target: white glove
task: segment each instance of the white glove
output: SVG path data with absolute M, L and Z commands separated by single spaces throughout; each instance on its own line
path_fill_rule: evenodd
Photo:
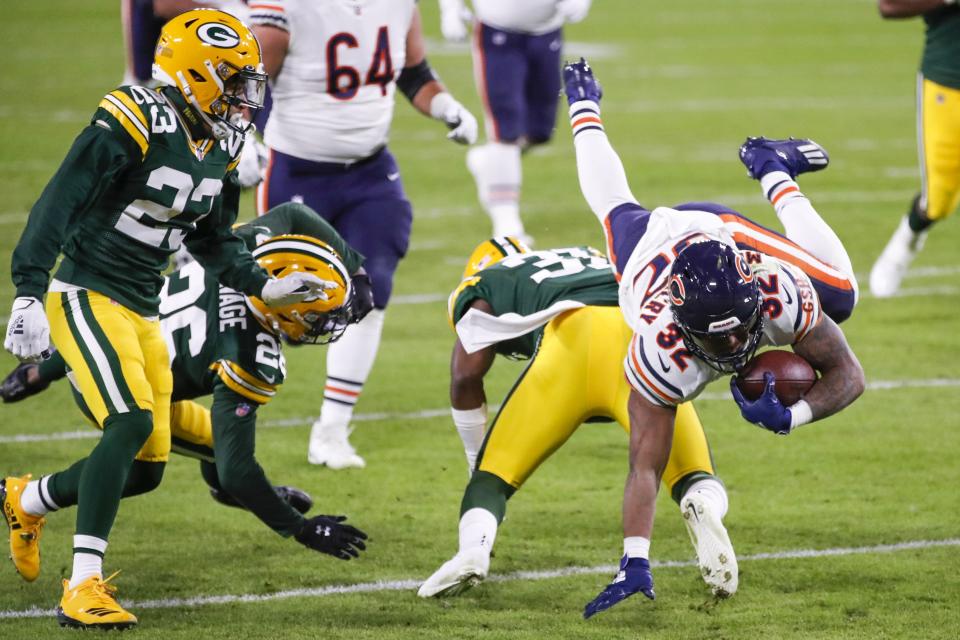
M 273 307 L 280 307 L 304 301 L 321 300 L 329 300 L 325 290 L 334 289 L 341 285 L 335 282 L 323 280 L 312 274 L 301 272 L 296 272 L 281 278 L 271 278 L 263 287 L 260 298 L 266 305 Z
M 8 324 L 4 345 L 5 349 L 21 360 L 28 362 L 38 362 L 49 357 L 49 325 L 42 304 L 38 299 L 31 297 L 18 297 L 14 300 Z
M 580 22 L 586 18 L 590 8 L 591 0 L 557 0 L 557 11 L 563 17 L 565 22 L 570 23 L 575 23 Z
M 467 38 L 468 31 L 466 23 L 472 20 L 472 14 L 463 3 L 462 0 L 440 0 L 441 20 L 441 31 L 445 39 L 449 41 L 463 41 Z
M 253 187 L 257 185 L 264 179 L 269 158 L 269 150 L 251 131 L 246 134 L 245 141 L 237 168 L 240 185 L 245 188 Z
M 446 137 L 458 143 L 470 145 L 477 141 L 478 125 L 476 118 L 448 92 L 441 92 L 433 97 L 430 104 L 430 113 L 433 118 L 443 121 L 451 130 Z

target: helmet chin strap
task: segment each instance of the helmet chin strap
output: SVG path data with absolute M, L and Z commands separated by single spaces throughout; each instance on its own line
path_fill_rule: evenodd
M 228 138 L 231 130 L 228 124 L 222 121 L 217 121 L 213 119 L 202 109 L 182 71 L 178 71 L 177 74 L 178 83 L 186 100 L 194 109 L 205 124 L 206 124 L 214 138 L 220 140 Z

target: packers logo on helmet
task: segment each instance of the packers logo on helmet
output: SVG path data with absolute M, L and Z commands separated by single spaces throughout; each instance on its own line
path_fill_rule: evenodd
M 263 242 L 251 253 L 270 276 L 281 278 L 294 272 L 308 272 L 324 280 L 338 283 L 338 288 L 326 290 L 327 300 L 316 299 L 278 307 L 269 307 L 256 297 L 249 298 L 253 311 L 262 324 L 291 343 L 296 344 L 310 343 L 321 344 L 334 341 L 341 336 L 349 321 L 349 306 L 353 293 L 350 275 L 337 252 L 329 245 L 313 237 L 289 234 L 276 236 Z
M 465 279 L 498 262 L 507 256 L 532 252 L 531 248 L 521 240 L 514 236 L 502 236 L 489 239 L 479 244 L 473 251 L 468 259 L 462 278 Z
M 163 26 L 155 51 L 153 70 L 153 76 L 157 81 L 175 87 L 194 109 L 216 138 L 227 138 L 231 132 L 245 133 L 250 125 L 242 121 L 239 110 L 245 108 L 255 112 L 263 107 L 267 77 L 262 64 L 260 45 L 252 31 L 242 22 L 230 14 L 214 9 L 205 8 L 188 11 L 172 19 Z

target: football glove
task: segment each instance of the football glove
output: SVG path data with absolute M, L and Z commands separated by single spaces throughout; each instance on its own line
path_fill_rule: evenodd
M 591 5 L 591 0 L 557 0 L 557 11 L 563 17 L 565 22 L 570 23 L 576 23 L 581 21 L 586 17 Z
M 443 121 L 450 130 L 446 138 L 458 143 L 469 145 L 476 142 L 478 133 L 478 124 L 476 118 L 448 92 L 442 92 L 435 95 L 430 102 L 430 114 L 433 118 Z
M 310 495 L 306 492 L 295 487 L 289 486 L 274 486 L 273 488 L 279 497 L 289 504 L 290 506 L 301 514 L 305 514 L 313 507 L 313 501 Z M 210 487 L 210 493 L 212 498 L 217 502 L 223 505 L 238 508 L 245 509 L 247 508 L 231 494 L 221 489 Z
M 565 94 L 570 105 L 583 100 L 589 100 L 599 104 L 602 97 L 602 88 L 594 76 L 593 71 L 585 59 L 581 58 L 579 62 L 565 64 L 562 71 Z
M 269 149 L 250 131 L 246 134 L 244 144 L 237 167 L 238 179 L 242 188 L 249 188 L 258 185 L 264 178 L 269 160 Z
M 38 362 L 48 357 L 50 345 L 49 334 L 49 325 L 41 302 L 37 298 L 29 297 L 16 297 L 13 303 L 8 323 L 4 345 L 5 349 L 22 361 L 31 362 Z
M 307 520 L 300 532 L 295 535 L 295 539 L 302 544 L 314 550 L 322 552 L 343 560 L 359 557 L 359 552 L 365 550 L 366 534 L 353 526 L 344 523 L 346 516 L 319 515 Z
M 323 280 L 312 274 L 303 272 L 295 272 L 282 278 L 272 278 L 265 284 L 259 297 L 267 306 L 278 307 L 313 299 L 327 300 L 329 298 L 323 290 L 334 289 L 340 286 L 335 282 Z
M 466 39 L 468 32 L 466 23 L 472 20 L 472 14 L 467 8 L 461 0 L 440 0 L 441 22 L 441 31 L 444 38 L 448 41 L 460 42 Z
M 765 386 L 763 394 L 755 401 L 746 400 L 736 385 L 736 376 L 732 376 L 730 382 L 731 392 L 739 408 L 744 419 L 779 435 L 786 435 L 791 432 L 792 415 L 790 409 L 783 406 L 775 392 L 775 376 L 767 371 L 764 375 Z
M 38 378 L 36 374 L 38 367 L 37 363 L 21 363 L 8 374 L 0 384 L 0 395 L 4 403 L 10 403 L 17 402 L 33 395 L 41 392 L 49 386 L 50 382 Z M 33 378 L 31 382 L 31 373 Z
M 374 307 L 374 302 L 372 284 L 368 274 L 364 273 L 359 273 L 352 276 L 353 295 L 349 303 L 349 312 L 348 317 L 350 323 L 359 323 Z
M 648 559 L 642 558 L 630 558 L 624 554 L 620 563 L 620 569 L 612 582 L 592 601 L 586 605 L 582 616 L 586 619 L 611 607 L 619 602 L 636 593 L 640 592 L 650 599 L 655 599 L 652 575 Z

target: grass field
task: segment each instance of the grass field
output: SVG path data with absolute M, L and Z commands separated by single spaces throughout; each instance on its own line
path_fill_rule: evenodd
M 444 140 L 442 127 L 399 103 L 391 141 L 416 211 L 412 249 L 399 270 L 379 359 L 361 402 L 353 442 L 369 463 L 364 471 L 329 472 L 306 464 L 306 442 L 323 379 L 323 348 L 288 350 L 289 380 L 277 399 L 262 411 L 259 457 L 272 479 L 311 490 L 319 513 L 345 513 L 371 536 L 369 551 L 361 560 L 343 564 L 279 538 L 247 514 L 213 504 L 192 460 L 174 457 L 158 492 L 123 503 L 104 568 L 120 570 L 121 597 L 140 618 L 138 638 L 209 638 L 957 638 L 960 634 L 960 500 L 957 493 L 960 444 L 959 227 L 955 219 L 935 228 L 900 297 L 881 301 L 865 295 L 845 330 L 872 387 L 848 411 L 779 439 L 742 421 L 720 383 L 698 405 L 732 503 L 726 522 L 741 561 L 740 593 L 728 601 L 714 602 L 690 562 L 692 552 L 675 505 L 662 495 L 652 556 L 677 564 L 654 568 L 658 600 L 632 599 L 586 623 L 581 608 L 607 582 L 621 549 L 620 500 L 626 465 L 626 437 L 616 425 L 586 425 L 513 498 L 491 568 L 495 579 L 453 602 L 421 601 L 414 588 L 455 551 L 458 507 L 466 476 L 461 447 L 447 413 L 447 366 L 451 340 L 443 305 L 469 250 L 489 232 L 459 148 Z M 920 21 L 882 22 L 870 0 L 678 2 L 598 0 L 587 22 L 568 29 L 567 56 L 589 55 L 605 88 L 604 125 L 627 168 L 633 191 L 647 207 L 696 200 L 719 200 L 774 228 L 778 221 L 736 159 L 736 147 L 748 135 L 813 137 L 832 152 L 831 169 L 803 180 L 804 190 L 845 242 L 865 288 L 867 272 L 917 188 L 913 90 L 922 37 Z M 0 82 L 0 265 L 0 314 L 14 297 L 6 266 L 30 207 L 102 95 L 122 77 L 118 3 L 57 0 L 9 5 L 0 32 L 8 57 Z M 54 472 L 90 451 L 92 438 L 63 383 L 39 399 L 0 408 L 0 475 Z M 569 132 L 561 113 L 555 142 L 525 158 L 523 210 L 529 229 L 541 247 L 603 242 L 579 192 Z M 43 538 L 44 573 L 33 585 L 20 581 L 9 564 L 0 568 L 0 638 L 46 638 L 62 632 L 45 612 L 57 605 L 60 578 L 69 573 L 73 514 L 52 514 Z M 433 65 L 456 94 L 479 115 L 467 49 L 440 43 L 435 2 L 422 3 Z M 492 401 L 502 398 L 521 365 L 499 362 L 487 386 Z M 252 194 L 246 194 L 243 217 L 252 213 Z M 835 555 L 790 553 L 834 549 Z M 0 372 L 15 364 L 3 354 Z

